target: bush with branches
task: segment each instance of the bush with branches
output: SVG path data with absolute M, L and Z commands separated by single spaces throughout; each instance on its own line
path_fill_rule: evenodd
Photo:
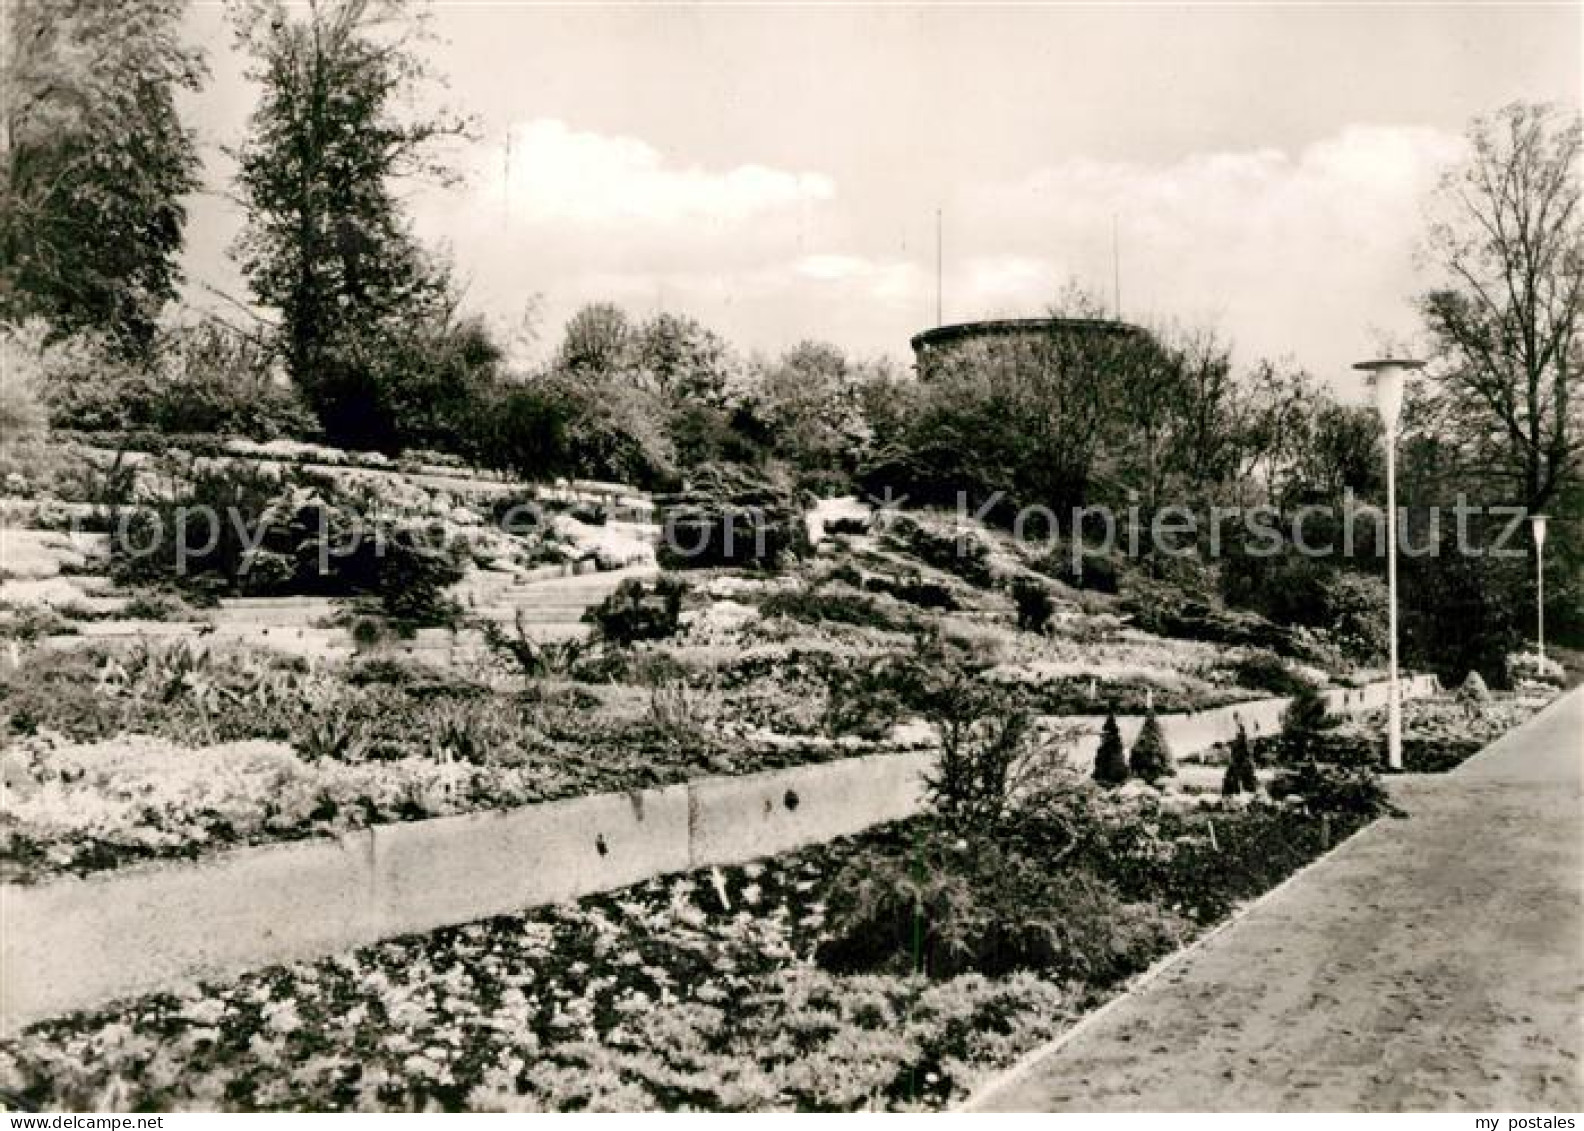
M 584 614 L 584 620 L 594 624 L 601 638 L 614 645 L 625 647 L 641 641 L 663 639 L 674 635 L 679 628 L 682 602 L 686 587 L 679 579 L 663 575 L 650 587 L 638 578 L 625 578 L 614 592 Z
M 1055 604 L 1049 590 L 1045 585 L 1026 577 L 1018 577 L 1012 582 L 1011 593 L 1015 606 L 1017 627 L 1022 631 L 1044 633 L 1048 628 L 1055 611 Z

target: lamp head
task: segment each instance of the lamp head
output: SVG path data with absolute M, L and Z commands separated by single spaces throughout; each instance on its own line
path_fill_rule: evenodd
M 1386 430 L 1391 433 L 1395 433 L 1402 403 L 1404 383 L 1408 374 L 1423 368 L 1425 363 L 1419 360 L 1385 358 L 1356 363 L 1353 368 L 1369 373 L 1374 390 L 1376 406 Z
M 1536 547 L 1543 548 L 1546 539 L 1547 529 L 1547 516 L 1540 514 L 1531 514 L 1529 518 Z

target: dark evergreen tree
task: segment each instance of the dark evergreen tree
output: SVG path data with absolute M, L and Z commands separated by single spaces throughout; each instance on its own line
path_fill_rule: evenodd
M 1144 781 L 1153 783 L 1163 778 L 1176 775 L 1174 761 L 1156 716 L 1151 710 L 1130 752 L 1129 767 L 1132 775 Z
M 1236 735 L 1231 743 L 1230 758 L 1223 780 L 1222 792 L 1226 796 L 1257 792 L 1259 785 L 1256 772 L 1256 763 L 1251 745 L 1243 724 L 1239 721 Z
M 1093 779 L 1102 785 L 1115 786 L 1124 783 L 1129 777 L 1128 761 L 1118 726 L 1114 715 L 1108 713 L 1102 728 L 1093 771 Z

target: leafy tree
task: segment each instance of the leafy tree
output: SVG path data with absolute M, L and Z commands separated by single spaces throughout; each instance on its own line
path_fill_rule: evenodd
M 855 449 L 868 439 L 859 393 L 863 374 L 837 346 L 805 339 L 771 362 L 758 362 L 746 412 L 758 421 L 760 430 L 780 454 L 801 468 L 828 470 L 849 466 Z
M 1222 792 L 1226 797 L 1242 793 L 1253 793 L 1258 791 L 1258 783 L 1255 760 L 1250 742 L 1243 724 L 1239 720 L 1237 732 L 1231 744 L 1229 762 L 1223 778 Z
M 654 396 L 619 381 L 556 369 L 514 384 L 501 384 L 491 390 L 476 411 L 472 429 L 478 458 L 488 465 L 533 479 L 563 475 L 615 480 L 648 489 L 673 486 L 670 447 L 663 432 L 663 415 Z
M 639 326 L 632 336 L 633 363 L 643 378 L 659 392 L 681 404 L 704 404 L 714 407 L 722 406 L 736 363 L 727 343 L 716 333 L 692 318 L 662 311 Z
M 1532 614 L 1532 591 L 1526 586 L 1533 573 L 1531 562 L 1476 556 L 1459 550 L 1453 531 L 1444 527 L 1438 553 L 1401 559 L 1402 632 L 1401 645 L 1406 663 L 1434 672 L 1448 685 L 1473 669 L 1489 680 L 1505 683 L 1505 656 L 1522 645 L 1523 630 Z
M 184 6 L 181 0 L 10 0 L 0 18 L 8 24 L 0 94 L 0 316 L 15 322 L 35 314 L 47 319 L 58 336 L 89 328 L 104 333 L 117 351 L 128 357 L 147 353 L 161 307 L 175 295 L 180 276 L 177 264 L 186 216 L 180 198 L 198 187 L 199 162 L 192 133 L 181 125 L 175 106 L 177 91 L 198 89 L 205 74 L 200 53 L 181 44 L 178 33 Z
M 1314 403 L 1305 428 L 1307 441 L 1296 461 L 1285 504 L 1314 503 L 1329 505 L 1339 504 L 1347 490 L 1362 498 L 1384 497 L 1384 461 L 1379 439 L 1380 428 L 1375 410 L 1371 407 L 1342 405 L 1322 395 Z
M 1120 785 L 1128 779 L 1129 769 L 1127 757 L 1115 716 L 1108 714 L 1103 725 L 1093 771 L 1093 779 L 1102 785 L 1111 786 Z
M 611 377 L 631 367 L 633 360 L 634 332 L 626 313 L 613 303 L 593 303 L 581 307 L 567 323 L 557 358 L 558 365 L 563 369 L 588 376 Z
M 437 141 L 464 132 L 464 123 L 444 116 L 403 117 L 399 111 L 427 73 L 412 44 L 424 23 L 397 0 L 312 0 L 304 11 L 278 0 L 253 0 L 237 10 L 237 36 L 255 60 L 250 76 L 263 88 L 247 141 L 236 157 L 249 222 L 235 249 L 257 301 L 279 312 L 283 350 L 290 373 L 307 395 L 332 438 L 352 445 L 387 447 L 399 443 L 399 426 L 380 403 L 393 374 L 372 361 L 412 352 L 415 327 L 427 334 L 451 317 L 448 270 L 417 245 L 394 192 L 400 177 L 445 175 L 433 154 Z
M 1313 377 L 1303 370 L 1262 359 L 1244 378 L 1237 412 L 1239 457 L 1236 478 L 1239 482 L 1258 484 L 1264 489 L 1265 501 L 1278 502 L 1291 494 L 1288 484 L 1298 478 L 1298 469 L 1309 444 L 1317 388 Z M 1244 497 L 1243 502 L 1261 501 Z
M 1152 783 L 1165 777 L 1176 776 L 1174 761 L 1155 712 L 1150 711 L 1129 755 L 1129 768 L 1132 775 L 1144 781 Z
M 1444 276 L 1442 285 L 1421 298 L 1423 314 L 1445 361 L 1435 377 L 1447 402 L 1447 419 L 1458 427 L 1467 461 L 1481 473 L 1500 477 L 1509 485 L 1508 500 L 1540 511 L 1576 471 L 1584 441 L 1584 419 L 1575 397 L 1581 366 L 1580 314 L 1584 295 L 1584 219 L 1578 170 L 1584 154 L 1584 130 L 1577 112 L 1519 102 L 1474 122 L 1469 132 L 1470 158 L 1443 181 L 1429 235 L 1430 253 Z

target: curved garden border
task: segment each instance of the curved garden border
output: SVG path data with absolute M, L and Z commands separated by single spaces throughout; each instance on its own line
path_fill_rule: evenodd
M 305 959 L 396 936 L 619 888 L 661 874 L 742 862 L 848 834 L 919 811 L 931 754 L 870 755 L 743 776 L 707 778 L 658 789 L 590 796 L 505 810 L 378 826 L 335 838 L 242 848 L 193 862 L 153 864 L 33 885 L 0 885 L 0 1034 L 9 1034 L 36 1020 L 204 976 L 219 976 L 260 965 Z M 1254 734 L 1275 730 L 1288 700 L 1279 698 L 1160 718 L 1168 742 L 1182 754 L 1231 738 L 1240 720 Z M 1386 702 L 1385 682 L 1326 693 L 1331 710 L 1348 712 L 1378 708 Z M 1406 678 L 1404 695 L 1423 696 L 1437 689 L 1433 676 Z M 1080 758 L 1097 739 L 1080 740 Z M 1140 720 L 1124 720 L 1125 734 Z

